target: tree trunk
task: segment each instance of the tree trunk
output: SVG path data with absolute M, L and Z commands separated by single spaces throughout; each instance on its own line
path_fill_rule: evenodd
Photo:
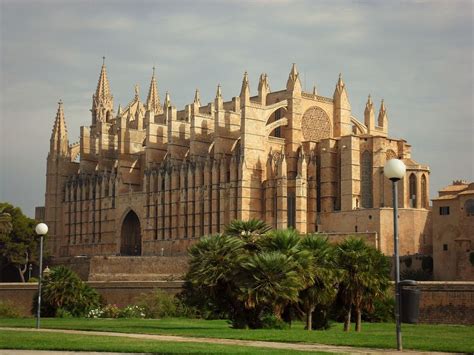
M 309 307 L 306 314 L 306 329 L 311 331 L 312 329 L 312 314 L 314 310 L 315 307 Z
M 344 323 L 344 331 L 346 332 L 350 330 L 351 320 L 351 307 L 349 307 L 347 311 Z
M 19 273 L 21 280 L 21 282 L 25 283 L 26 282 L 24 276 L 24 274 L 22 270 L 20 265 L 17 265 L 16 267 Z
M 361 330 L 361 310 L 360 308 L 356 308 L 356 332 L 360 332 Z

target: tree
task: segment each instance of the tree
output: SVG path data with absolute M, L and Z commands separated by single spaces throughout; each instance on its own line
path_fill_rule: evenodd
M 256 219 L 252 219 L 247 221 L 239 220 L 235 220 L 231 221 L 229 225 L 226 226 L 224 234 L 228 236 L 236 237 L 242 239 L 246 243 L 245 248 L 250 250 L 257 248 L 256 244 L 259 239 L 264 235 L 272 229 L 265 222 Z
M 388 286 L 389 272 L 387 259 L 377 250 L 369 246 L 361 239 L 353 238 L 349 238 L 338 245 L 336 249 L 336 262 L 340 272 L 339 292 L 343 302 L 345 314 L 344 331 L 350 330 L 351 314 L 354 309 L 356 316 L 356 331 L 361 331 L 361 316 L 363 308 L 371 308 L 375 299 L 382 297 L 385 290 Z
M 42 299 L 41 309 L 44 316 L 54 317 L 60 309 L 67 312 L 76 317 L 84 316 L 92 309 L 100 306 L 100 296 L 96 291 L 81 280 L 78 275 L 71 270 L 63 266 L 52 268 L 48 276 L 46 276 L 43 282 Z M 35 294 L 34 301 L 33 313 L 36 313 L 37 303 L 37 296 Z
M 301 241 L 301 248 L 311 253 L 312 259 L 311 269 L 313 282 L 306 288 L 300 292 L 300 303 L 306 316 L 306 329 L 312 330 L 313 319 L 311 318 L 317 306 L 321 307 L 321 313 L 325 314 L 323 307 L 329 305 L 333 300 L 336 294 L 337 273 L 336 266 L 334 262 L 334 248 L 329 244 L 328 239 L 318 235 L 309 235 Z M 322 322 L 328 322 L 324 318 Z
M 187 282 L 192 286 L 187 289 L 187 298 L 201 300 L 206 297 L 208 304 L 203 308 L 209 308 L 213 309 L 214 313 L 226 313 L 230 319 L 235 321 L 236 326 L 241 323 L 240 319 L 244 312 L 244 303 L 238 299 L 238 287 L 236 283 L 239 278 L 241 262 L 246 253 L 245 247 L 245 242 L 239 238 L 220 235 L 205 236 L 197 243 L 193 245 L 189 248 L 189 268 L 186 277 Z
M 25 282 L 24 274 L 27 270 L 28 264 L 36 262 L 37 254 L 37 242 L 34 231 L 35 221 L 23 214 L 20 208 L 12 206 L 11 204 L 2 202 L 0 205 L 1 218 L 0 216 L 0 254 L 4 259 L 6 263 L 14 266 L 18 271 L 21 281 Z
M 285 306 L 290 302 L 297 302 L 302 283 L 302 275 L 298 272 L 299 266 L 295 259 L 284 254 L 278 251 L 265 251 L 257 254 L 249 256 L 242 264 L 246 276 L 240 286 L 243 299 L 247 308 L 251 309 L 258 306 L 271 308 L 275 317 L 280 321 Z

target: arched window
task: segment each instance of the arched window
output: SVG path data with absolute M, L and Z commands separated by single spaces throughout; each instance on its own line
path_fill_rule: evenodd
M 372 175 L 373 169 L 372 158 L 372 154 L 368 151 L 364 151 L 361 158 L 361 208 L 373 208 L 372 189 Z
M 409 192 L 410 206 L 411 208 L 415 208 L 416 207 L 417 199 L 417 193 L 416 189 L 417 185 L 416 175 L 413 173 L 412 173 L 409 178 Z
M 428 198 L 426 176 L 423 174 L 421 178 L 421 189 L 422 199 L 421 201 L 422 205 L 421 207 L 426 209 L 427 207 L 428 209 Z
M 466 201 L 464 207 L 466 215 L 467 216 L 474 216 L 474 199 L 470 199 Z

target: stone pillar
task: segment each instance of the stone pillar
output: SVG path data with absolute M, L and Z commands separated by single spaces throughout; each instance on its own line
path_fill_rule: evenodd
M 341 211 L 350 211 L 356 208 L 356 199 L 360 198 L 360 161 L 359 138 L 360 137 L 352 136 L 345 136 L 340 138 L 341 164 Z
M 307 177 L 308 177 L 307 184 L 307 232 L 311 233 L 316 231 L 317 203 L 317 195 L 316 184 L 317 182 L 316 157 L 314 156 L 309 157 Z
M 203 193 L 204 205 L 204 234 L 212 234 L 212 229 L 211 227 L 212 223 L 212 208 L 211 204 L 212 192 L 212 187 L 211 164 L 210 160 L 207 160 L 204 166 L 204 189 Z
M 219 224 L 217 228 L 217 232 L 224 232 L 225 225 L 229 223 L 227 216 L 228 216 L 228 202 L 226 198 L 226 194 L 228 193 L 228 188 L 227 173 L 228 169 L 227 165 L 227 161 L 225 157 L 220 160 L 219 171 L 219 183 L 218 187 L 219 191 Z
M 278 169 L 277 184 L 276 188 L 277 192 L 277 229 L 284 229 L 288 227 L 287 212 L 288 214 L 287 205 L 287 187 L 288 183 L 287 178 L 287 171 L 286 158 L 284 154 L 283 154 L 281 159 L 278 163 Z
M 336 199 L 336 193 L 335 188 L 337 180 L 336 171 L 337 158 L 336 141 L 330 138 L 321 141 L 321 205 L 322 212 L 333 212 Z
M 308 231 L 307 226 L 307 164 L 306 159 L 304 155 L 300 155 L 298 162 L 298 173 L 296 178 L 295 187 L 296 208 L 295 219 L 295 224 L 296 230 L 305 235 Z
M 203 193 L 203 180 L 201 164 L 197 162 L 196 166 L 195 181 L 195 218 L 195 230 L 194 235 L 197 239 L 204 235 L 204 220 L 203 215 L 204 211 L 203 208 L 204 204 L 203 199 L 204 198 Z
M 219 175 L 220 171 L 219 166 L 217 159 L 214 159 L 212 163 L 211 174 L 211 192 L 210 190 L 211 196 L 211 228 L 210 233 L 214 234 L 219 232 L 220 216 L 220 210 L 219 187 Z
M 237 206 L 238 190 L 237 192 L 238 186 L 238 163 L 236 158 L 234 154 L 231 159 L 230 168 L 230 184 L 229 200 L 230 198 L 229 205 L 230 212 L 229 215 L 229 222 L 237 218 Z
M 165 200 L 164 207 L 164 239 L 171 239 L 172 235 L 171 212 L 171 179 L 170 172 L 166 170 L 165 175 L 165 179 L 164 200 Z
M 196 237 L 194 229 L 194 223 L 195 213 L 194 209 L 195 205 L 195 200 L 194 177 L 194 170 L 191 164 L 190 166 L 189 164 L 187 172 L 188 176 L 187 199 L 187 220 L 188 218 L 187 226 L 188 230 L 187 231 L 187 236 L 190 238 Z

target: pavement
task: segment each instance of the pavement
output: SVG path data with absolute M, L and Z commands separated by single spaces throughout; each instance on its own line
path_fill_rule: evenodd
M 418 354 L 422 355 L 435 354 L 440 355 L 453 353 L 429 352 L 407 350 L 400 352 L 393 349 L 379 349 L 329 345 L 309 343 L 294 343 L 266 341 L 257 341 L 230 339 L 189 337 L 168 335 L 142 334 L 109 332 L 72 330 L 52 329 L 18 328 L 0 327 L 0 330 L 6 330 L 36 332 L 43 332 L 65 334 L 92 335 L 138 339 L 143 339 L 161 341 L 185 343 L 198 343 L 245 346 L 271 349 L 307 351 L 310 352 L 323 352 L 343 354 L 407 354 Z M 126 353 L 96 352 L 50 351 L 22 350 L 0 350 L 0 355 L 33 355 L 50 354 L 59 355 L 82 354 L 80 355 L 91 354 L 103 355 L 112 354 L 124 354 Z

